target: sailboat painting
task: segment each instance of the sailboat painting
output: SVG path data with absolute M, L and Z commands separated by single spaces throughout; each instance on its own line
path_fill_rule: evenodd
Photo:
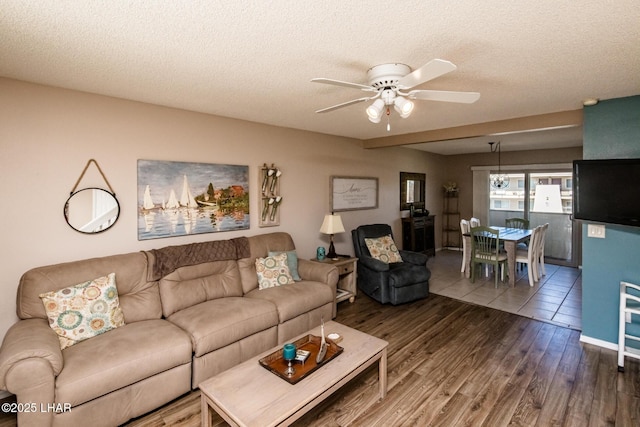
M 147 160 L 138 160 L 137 166 L 138 220 L 138 240 L 247 229 L 250 227 L 249 206 L 249 166 L 202 163 Z

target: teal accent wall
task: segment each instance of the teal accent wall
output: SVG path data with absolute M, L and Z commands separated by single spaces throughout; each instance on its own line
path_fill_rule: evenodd
M 616 344 L 618 340 L 619 282 L 624 281 L 640 284 L 640 228 L 606 224 L 606 237 L 602 239 L 587 237 L 587 225 L 585 221 L 582 232 L 583 244 L 582 248 L 583 280 L 582 332 L 583 336 Z M 640 158 L 640 95 L 603 101 L 594 106 L 584 108 L 583 159 L 632 158 Z M 640 190 L 639 183 L 622 183 L 620 185 L 633 185 Z

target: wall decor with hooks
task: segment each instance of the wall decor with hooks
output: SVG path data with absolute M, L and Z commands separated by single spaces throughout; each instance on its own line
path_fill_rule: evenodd
M 282 174 L 282 170 L 273 164 L 268 167 L 266 163 L 261 167 L 259 176 L 261 208 L 260 209 L 259 226 L 262 227 L 276 226 L 280 225 L 280 215 L 279 208 L 284 198 L 280 194 L 280 181 Z

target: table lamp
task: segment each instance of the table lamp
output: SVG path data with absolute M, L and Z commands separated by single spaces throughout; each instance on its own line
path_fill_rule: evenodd
M 334 234 L 346 232 L 339 215 L 332 214 L 325 215 L 320 231 L 321 233 L 330 235 L 330 244 L 328 253 L 326 258 L 333 259 L 337 259 L 338 255 L 336 254 L 333 239 Z

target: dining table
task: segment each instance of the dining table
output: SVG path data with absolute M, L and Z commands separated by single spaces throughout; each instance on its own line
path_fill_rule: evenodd
M 532 229 L 524 229 L 499 226 L 488 226 L 491 228 L 499 231 L 499 240 L 503 242 L 505 251 L 507 255 L 508 283 L 510 287 L 515 287 L 516 275 L 516 253 L 518 244 L 526 242 L 529 240 L 533 231 Z M 465 270 L 465 276 L 470 277 L 470 254 L 464 259 L 468 260 L 469 264 Z M 470 252 L 470 244 L 468 246 Z

